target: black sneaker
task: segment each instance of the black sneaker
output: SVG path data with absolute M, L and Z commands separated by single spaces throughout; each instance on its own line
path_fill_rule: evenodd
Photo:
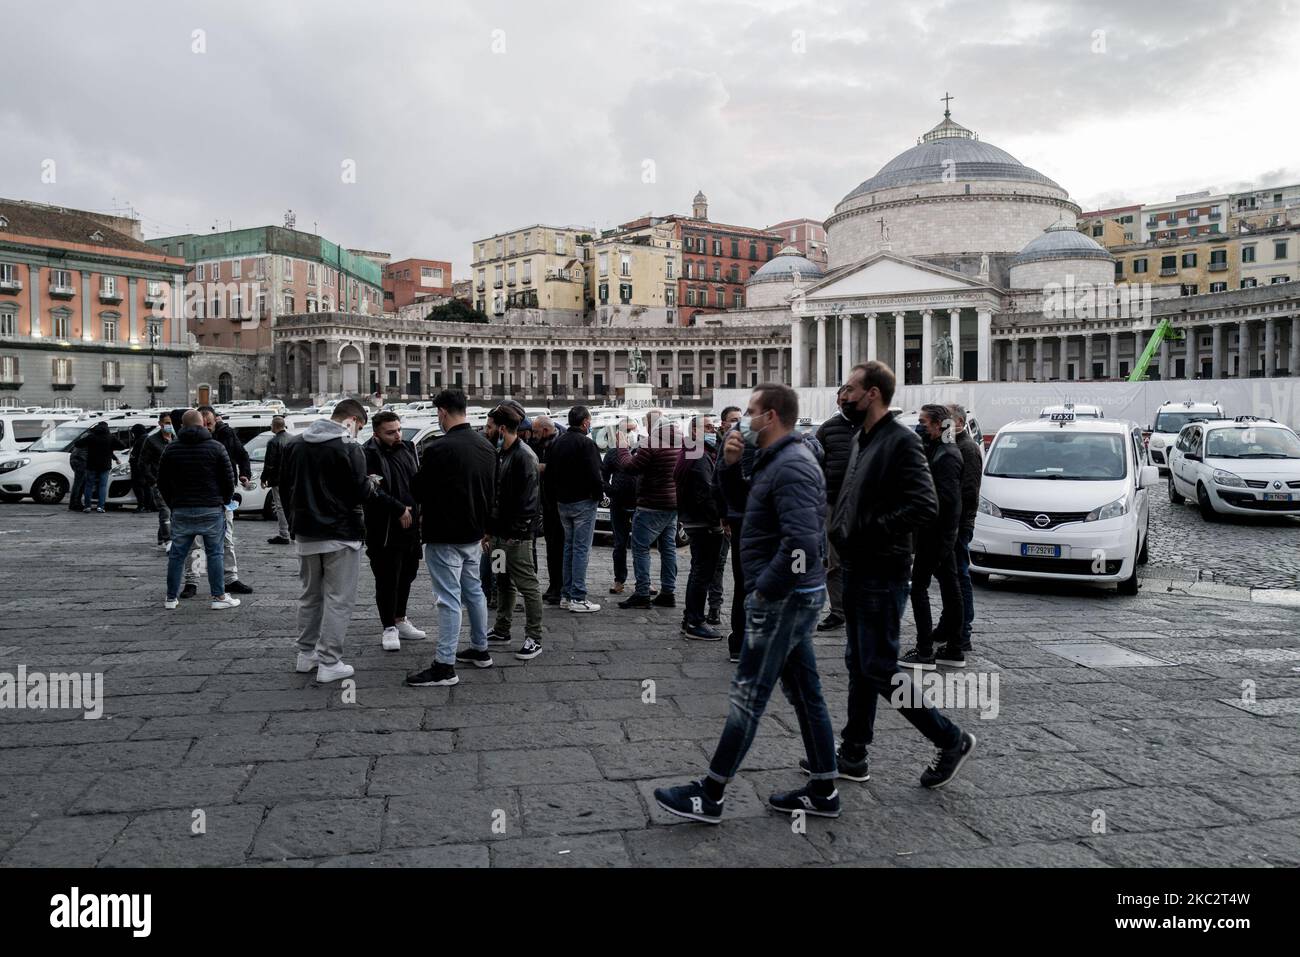
M 493 628 L 487 632 L 486 638 L 490 642 L 509 642 L 512 640 L 509 632 L 501 632 Z
M 961 766 L 974 750 L 977 740 L 973 734 L 963 731 L 959 743 L 952 748 L 944 749 L 937 749 L 935 758 L 931 764 L 923 773 L 920 780 L 921 785 L 930 789 L 938 789 L 950 782 L 956 775 Z
M 618 602 L 618 607 L 624 609 L 643 609 L 652 607 L 651 599 L 647 596 L 634 594 L 628 598 Z
M 716 608 L 709 611 L 709 612 L 705 619 L 705 623 L 711 626 L 717 626 L 721 624 L 721 610 Z
M 515 652 L 515 657 L 520 660 L 530 660 L 538 656 L 542 653 L 543 649 L 542 644 L 530 637 L 526 637 L 519 651 Z
M 705 641 L 721 641 L 723 636 L 717 631 L 703 623 L 694 625 L 689 625 L 683 622 L 682 629 L 683 636 L 687 639 Z
M 723 801 L 713 801 L 705 793 L 702 780 L 684 785 L 666 788 L 656 788 L 654 792 L 656 803 L 664 810 L 674 815 L 692 820 L 710 824 L 720 824 L 723 805 Z
M 838 791 L 834 791 L 828 796 L 822 797 L 813 793 L 809 785 L 793 791 L 773 793 L 768 800 L 769 808 L 786 813 L 801 811 L 807 814 L 824 817 L 835 818 L 840 817 L 840 802 Z
M 492 667 L 494 663 L 489 650 L 476 650 L 472 646 L 456 653 L 456 661 L 468 664 L 472 664 L 479 668 L 487 668 Z
M 545 592 L 542 597 L 543 603 L 550 605 L 557 605 L 561 603 L 561 598 L 558 592 Z
M 229 582 L 226 586 L 226 592 L 233 594 L 250 594 L 254 592 L 252 588 L 237 580 Z
M 179 597 L 183 599 L 186 599 L 195 597 L 197 593 L 197 586 L 194 584 L 185 584 L 182 590 Z
M 418 672 L 411 672 L 406 675 L 405 684 L 410 687 L 448 686 L 457 684 L 459 680 L 453 665 L 434 662 L 430 667 Z
M 845 757 L 842 744 L 836 753 L 837 769 L 837 777 L 856 782 L 864 782 L 870 779 L 868 756 L 864 753 L 861 759 L 853 759 Z M 806 774 L 811 774 L 811 768 L 806 758 L 799 761 L 799 769 Z
M 277 545 L 290 545 L 290 539 L 277 535 L 267 539 L 268 544 Z
M 844 625 L 845 619 L 841 616 L 834 613 L 830 613 L 817 626 L 816 630 L 822 632 L 836 630 Z
M 900 666 L 922 670 L 933 670 L 935 666 L 935 658 L 933 651 L 923 652 L 918 648 L 912 648 L 908 653 L 899 658 L 898 662 Z
M 935 665 L 951 667 L 964 668 L 966 664 L 966 660 L 965 655 L 962 649 L 947 645 L 938 648 L 935 657 Z
M 676 607 L 675 596 L 673 592 L 662 592 L 651 599 L 650 604 L 656 607 L 662 607 L 671 608 Z

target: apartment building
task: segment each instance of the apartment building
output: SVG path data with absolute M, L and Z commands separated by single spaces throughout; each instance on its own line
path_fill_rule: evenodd
M 587 308 L 595 326 L 674 326 L 678 324 L 677 290 L 682 268 L 681 245 L 675 224 L 662 219 L 646 218 L 603 233 L 587 246 Z
M 535 225 L 493 235 L 475 242 L 471 253 L 475 307 L 495 321 L 526 324 L 577 325 L 582 323 L 586 299 L 585 247 L 597 231 L 588 227 Z

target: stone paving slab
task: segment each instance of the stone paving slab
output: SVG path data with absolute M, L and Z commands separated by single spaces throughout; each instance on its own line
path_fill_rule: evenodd
M 164 559 L 149 549 L 153 523 L 118 512 L 96 517 L 33 505 L 4 505 L 3 521 L 22 533 L 0 538 L 0 670 L 98 671 L 104 680 L 104 717 L 90 721 L 74 710 L 0 709 L 0 866 L 547 866 L 1300 866 L 1300 765 L 1294 703 L 1300 699 L 1300 606 L 1258 599 L 1250 584 L 1271 584 L 1299 568 L 1281 527 L 1199 526 L 1196 514 L 1159 516 L 1178 531 L 1153 540 L 1154 574 L 1133 599 L 1100 587 L 1000 581 L 976 590 L 975 648 L 967 672 L 1000 680 L 995 717 L 972 705 L 951 714 L 981 739 L 961 776 L 941 792 L 927 792 L 916 783 L 933 750 L 887 703 L 881 702 L 868 783 L 841 782 L 842 818 L 799 822 L 766 807 L 770 792 L 799 786 L 802 742 L 791 706 L 776 693 L 745 765 L 729 790 L 725 824 L 711 829 L 666 816 L 653 801 L 653 788 L 703 775 L 728 708 L 726 647 L 680 639 L 680 609 L 576 616 L 547 607 L 544 656 L 527 663 L 495 648 L 496 668 L 464 670 L 453 688 L 407 689 L 403 672 L 427 665 L 432 642 L 407 643 L 397 654 L 380 651 L 370 575 L 364 568 L 346 658 L 358 669 L 350 694 L 292 671 L 297 563 L 289 550 L 263 544 L 269 530 L 256 519 L 236 523 L 241 576 L 256 590 L 241 608 L 218 614 L 199 601 L 167 613 L 161 606 Z M 847 685 L 842 633 L 818 634 L 814 644 L 834 724 L 843 725 Z M 1235 549 L 1254 535 L 1269 549 L 1236 555 L 1239 579 L 1175 575 L 1193 549 Z M 426 575 L 421 571 L 410 614 L 426 630 L 437 626 Z M 601 544 L 594 552 L 590 582 L 594 600 L 606 603 L 610 552 Z M 1119 661 L 1068 660 L 1069 645 L 1116 650 Z M 1249 580 L 1262 561 L 1274 565 L 1266 581 Z M 32 580 L 32 567 L 59 568 L 61 574 Z M 690 560 L 682 550 L 678 569 L 684 583 Z M 1123 667 L 1145 657 L 1159 666 Z

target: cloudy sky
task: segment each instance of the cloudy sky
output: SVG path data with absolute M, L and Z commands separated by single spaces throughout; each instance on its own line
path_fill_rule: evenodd
M 102 210 L 132 206 L 149 236 L 280 222 L 291 207 L 299 225 L 348 246 L 453 261 L 457 278 L 467 278 L 472 240 L 537 222 L 608 227 L 645 213 L 686 212 L 697 188 L 707 192 L 713 220 L 758 226 L 802 216 L 825 218 L 844 195 L 941 118 L 943 92 L 952 92 L 954 118 L 1063 185 L 1084 208 L 1171 199 L 1178 192 L 1300 182 L 1300 127 L 1296 123 L 1300 3 L 1287 0 L 873 2 L 769 0 L 485 0 L 219 0 L 60 0 L 56 7 L 5 0 L 5 95 L 0 101 L 0 195 Z

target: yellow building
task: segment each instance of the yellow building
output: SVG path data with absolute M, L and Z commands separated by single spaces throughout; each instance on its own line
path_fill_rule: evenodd
M 1240 237 L 1218 234 L 1208 234 L 1179 241 L 1158 241 L 1128 244 L 1109 248 L 1115 259 L 1115 280 L 1117 284 L 1134 283 L 1148 283 L 1155 287 L 1172 287 L 1156 295 L 1171 295 L 1176 288 L 1178 295 L 1196 295 L 1234 290 L 1240 287 Z
M 473 289 L 475 306 L 495 321 L 523 324 L 575 325 L 582 323 L 585 303 L 584 287 L 586 276 L 584 265 L 585 246 L 591 241 L 594 230 L 577 226 L 558 227 L 536 224 L 531 226 L 498 234 L 475 242 L 472 251 Z
M 587 304 L 592 324 L 598 326 L 672 326 L 677 324 L 677 288 L 681 273 L 681 241 L 674 238 L 675 226 L 670 222 L 645 219 L 606 232 L 590 244 L 586 261 L 588 300 Z

